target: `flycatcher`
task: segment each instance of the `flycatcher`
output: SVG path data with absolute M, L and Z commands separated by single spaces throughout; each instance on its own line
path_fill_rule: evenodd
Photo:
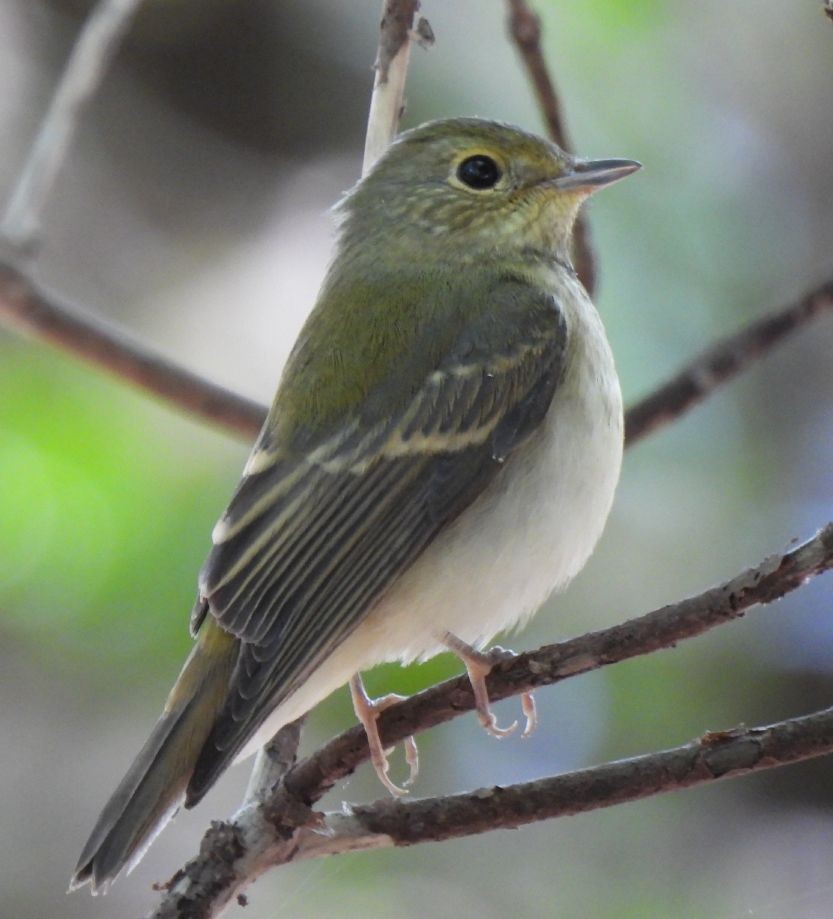
M 640 164 L 627 160 L 583 161 L 518 128 L 473 118 L 429 123 L 402 135 L 339 205 L 337 249 L 318 298 L 285 367 L 273 405 L 228 507 L 213 531 L 213 546 L 201 571 L 191 626 L 196 641 L 153 732 L 102 813 L 82 853 L 71 884 L 103 891 L 125 866 L 131 867 L 179 806 L 194 806 L 231 762 L 251 754 L 281 726 L 306 713 L 338 687 L 350 682 L 357 714 L 367 730 L 374 765 L 382 781 L 396 794 L 375 723 L 380 706 L 365 695 L 359 673 L 383 661 L 425 659 L 449 648 L 465 661 L 483 725 L 499 735 L 484 683 L 493 661 L 482 650 L 496 633 L 524 622 L 554 590 L 565 586 L 584 565 L 605 525 L 619 474 L 623 442 L 622 400 L 614 363 L 600 319 L 570 262 L 572 228 L 580 205 L 593 192 L 634 172 Z M 526 699 L 527 731 L 535 711 Z

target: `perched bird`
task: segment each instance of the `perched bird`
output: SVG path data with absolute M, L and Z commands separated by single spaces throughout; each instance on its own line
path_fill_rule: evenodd
M 592 192 L 632 173 L 640 164 L 627 160 L 580 161 L 543 139 L 504 124 L 462 117 L 429 123 L 403 134 L 338 205 L 338 245 L 320 294 L 284 369 L 277 395 L 230 504 L 213 531 L 213 546 L 199 577 L 199 593 L 190 624 L 196 641 L 151 736 L 106 806 L 84 849 L 70 884 L 104 890 L 125 866 L 132 866 L 178 807 L 195 805 L 232 761 L 252 753 L 281 726 L 297 718 L 348 682 L 381 780 L 395 793 L 375 722 L 381 706 L 365 695 L 359 672 L 384 661 L 425 659 L 449 648 L 464 659 L 483 725 L 499 735 L 484 683 L 494 659 L 482 650 L 496 633 L 524 622 L 555 589 L 562 587 L 583 567 L 604 527 L 619 474 L 623 436 L 621 394 L 603 325 L 570 263 L 571 233 L 579 206 Z M 526 700 L 529 731 L 535 719 L 530 699 Z

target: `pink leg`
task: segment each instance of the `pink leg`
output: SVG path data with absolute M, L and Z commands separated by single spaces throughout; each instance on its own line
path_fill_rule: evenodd
M 491 709 L 486 684 L 486 678 L 497 662 L 513 654 L 496 645 L 488 652 L 481 652 L 448 631 L 442 637 L 443 644 L 463 662 L 466 668 L 475 698 L 476 711 L 479 719 L 485 730 L 493 736 L 501 738 L 513 733 L 517 726 L 517 721 L 505 729 L 498 728 L 496 718 Z M 529 737 L 537 726 L 537 714 L 534 699 L 531 691 L 521 695 L 522 710 L 526 720 L 526 724 L 522 736 Z
M 407 790 L 394 784 L 388 776 L 389 769 L 388 752 L 382 746 L 378 730 L 377 721 L 380 714 L 390 706 L 407 698 L 397 694 L 389 694 L 377 699 L 371 699 L 365 690 L 360 674 L 356 674 L 350 681 L 349 685 L 355 714 L 365 730 L 369 744 L 371 762 L 379 779 L 392 795 L 399 796 L 407 794 Z M 409 779 L 403 784 L 411 785 L 418 775 L 419 767 L 418 751 L 415 739 L 411 736 L 405 740 L 405 754 L 409 769 Z

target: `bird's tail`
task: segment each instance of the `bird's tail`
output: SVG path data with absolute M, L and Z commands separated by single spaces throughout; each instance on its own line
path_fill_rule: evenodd
M 93 893 L 106 890 L 123 868 L 131 869 L 141 858 L 147 848 L 179 807 L 195 763 L 226 696 L 230 675 L 237 656 L 238 642 L 208 618 L 169 696 L 164 710 L 147 741 L 102 812 L 84 848 L 70 883 L 70 891 L 89 883 Z

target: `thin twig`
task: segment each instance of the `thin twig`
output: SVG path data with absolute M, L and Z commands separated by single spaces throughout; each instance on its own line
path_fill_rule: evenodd
M 250 441 L 254 439 L 265 417 L 265 410 L 259 404 L 231 392 L 167 360 L 126 336 L 123 332 L 77 312 L 71 307 L 39 292 L 19 271 L 0 263 L 0 315 L 24 330 L 120 378 L 129 382 L 192 415 L 231 431 Z
M 258 751 L 244 796 L 244 806 L 265 799 L 296 761 L 305 715 L 295 721 L 281 727 L 270 741 Z
M 549 137 L 566 152 L 573 150 L 562 115 L 559 98 L 541 48 L 541 28 L 540 19 L 530 8 L 525 0 L 507 0 L 509 11 L 509 30 L 519 52 L 533 86 Z M 586 215 L 580 214 L 575 226 L 573 241 L 573 258 L 578 276 L 588 292 L 592 297 L 597 283 L 597 269 L 591 234 Z
M 778 599 L 833 566 L 833 522 L 813 538 L 783 554 L 771 557 L 718 587 L 611 628 L 520 655 L 496 665 L 488 679 L 489 697 L 496 701 L 608 665 L 665 648 L 743 616 L 752 607 Z M 214 824 L 202 843 L 200 855 L 177 874 L 154 917 L 208 917 L 267 867 L 294 858 L 299 844 L 297 831 L 314 821 L 310 809 L 331 786 L 368 759 L 367 739 L 360 725 L 350 729 L 292 768 L 263 806 L 236 815 L 233 824 Z M 505 825 L 513 825 L 519 814 L 545 806 L 538 794 L 557 796 L 576 782 L 587 789 L 587 808 L 568 795 L 565 813 L 620 801 L 615 788 L 600 795 L 587 771 L 520 787 L 503 799 L 490 791 L 404 805 L 398 831 L 383 822 L 396 816 L 395 805 L 375 805 L 354 809 L 360 824 L 343 850 L 444 838 L 442 826 L 459 828 L 448 835 L 485 831 L 490 800 L 507 803 Z M 668 775 L 662 788 L 638 766 L 624 769 L 621 787 L 630 787 L 630 798 L 764 767 L 772 755 L 784 763 L 828 751 L 833 738 L 829 712 L 779 725 L 772 735 L 766 732 L 708 734 L 699 744 L 714 752 L 688 747 L 632 761 L 637 763 L 684 764 L 686 769 Z M 385 746 L 474 709 L 474 700 L 469 681 L 463 676 L 430 688 L 383 712 L 378 723 Z M 435 809 L 430 819 L 437 835 L 411 839 L 417 817 L 430 817 L 419 808 Z M 479 796 L 485 802 L 479 815 L 474 805 Z M 304 844 L 325 849 L 326 840 Z M 525 801 L 523 795 L 531 789 L 533 797 Z M 177 911 L 182 903 L 188 904 L 187 911 Z M 603 768 L 617 770 L 622 763 Z
M 362 176 L 366 174 L 389 145 L 397 133 L 404 102 L 404 92 L 413 37 L 415 33 L 415 17 L 420 5 L 419 0 L 383 0 L 379 45 L 375 65 L 375 76 L 369 111 L 362 171 Z
M 796 301 L 754 322 L 737 333 L 720 341 L 701 354 L 669 381 L 628 409 L 626 416 L 626 445 L 630 446 L 652 431 L 679 417 L 765 354 L 797 329 L 823 313 L 833 311 L 833 280 L 828 280 Z
M 98 87 L 142 0 L 100 0 L 93 12 L 88 16 L 74 45 L 60 82 L 55 92 L 10 200 L 0 231 L 7 241 L 23 254 L 31 255 L 37 246 L 43 209 L 56 177 L 66 156 L 84 108 Z

